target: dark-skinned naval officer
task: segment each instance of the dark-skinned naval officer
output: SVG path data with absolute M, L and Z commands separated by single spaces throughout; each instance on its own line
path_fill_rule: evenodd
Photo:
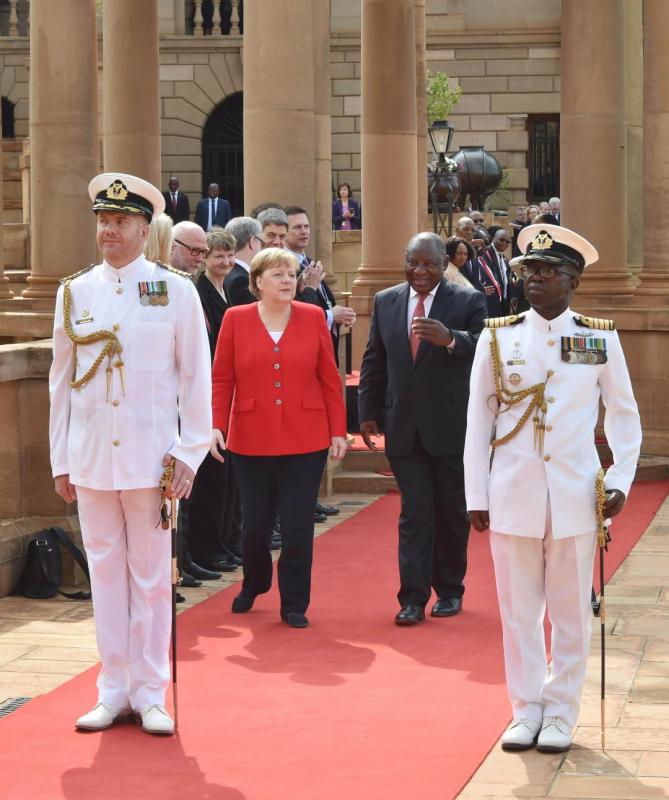
M 480 532 L 489 531 L 502 623 L 507 684 L 514 719 L 502 738 L 503 749 L 521 750 L 533 747 L 548 753 L 568 750 L 580 708 L 591 635 L 591 591 L 597 527 L 595 482 L 600 465 L 594 437 L 601 399 L 605 408 L 604 427 L 614 460 L 606 475 L 606 516 L 613 517 L 622 510 L 635 474 L 642 436 L 639 415 L 621 345 L 613 321 L 582 317 L 568 307 L 585 268 L 599 259 L 595 248 L 578 234 L 560 226 L 539 224 L 522 229 L 517 242 L 523 255 L 510 263 L 518 266 L 531 309 L 520 316 L 490 319 L 480 337 L 472 371 L 465 454 L 466 503 L 473 526 Z M 552 628 L 551 671 L 547 665 L 543 623 L 547 605 Z

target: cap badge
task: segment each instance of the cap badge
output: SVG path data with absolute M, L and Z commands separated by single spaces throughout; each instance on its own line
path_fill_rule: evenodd
M 128 197 L 128 190 L 121 180 L 117 179 L 111 184 L 106 193 L 107 199 L 124 200 Z
M 532 243 L 532 250 L 546 250 L 551 248 L 554 243 L 553 238 L 545 231 L 541 231 L 536 237 Z

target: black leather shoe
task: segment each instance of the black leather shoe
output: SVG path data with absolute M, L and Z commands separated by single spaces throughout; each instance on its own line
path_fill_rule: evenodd
M 220 573 L 229 573 L 237 571 L 238 565 L 234 563 L 227 561 L 221 561 L 210 564 L 206 564 L 205 569 L 208 571 L 212 571 L 219 575 L 220 578 Z
M 326 515 L 322 513 L 316 512 L 315 515 L 315 522 L 317 523 L 321 523 L 327 521 L 327 517 Z
M 182 570 L 181 577 L 181 581 L 179 585 L 183 588 L 196 588 L 202 586 L 202 581 L 196 578 L 188 572 Z
M 280 550 L 282 547 L 282 538 L 280 534 L 273 533 L 271 538 L 270 547 L 271 550 Z
M 335 515 L 340 513 L 340 509 L 336 507 L 332 506 L 327 506 L 317 501 L 316 506 L 316 512 L 321 514 L 325 514 L 326 516 Z
M 216 572 L 205 569 L 193 562 L 189 565 L 188 570 L 193 577 L 200 581 L 218 580 L 222 577 L 221 572 Z
M 408 604 L 402 608 L 400 612 L 395 616 L 395 625 L 413 625 L 425 619 L 424 610 L 417 606 Z
M 243 562 L 242 556 L 232 555 L 229 556 L 221 562 L 230 565 L 242 566 Z
M 256 596 L 245 592 L 243 590 L 234 598 L 231 609 L 233 613 L 245 613 L 251 610 L 255 602 Z
M 452 616 L 458 613 L 462 610 L 462 598 L 452 598 L 444 597 L 437 600 L 430 613 L 432 617 L 445 617 Z
M 185 602 L 185 597 L 179 593 L 177 591 L 176 597 L 176 601 L 177 603 L 181 603 Z
M 298 628 L 306 628 L 310 624 L 307 618 L 304 614 L 297 612 L 290 612 L 284 613 L 282 610 L 281 615 L 281 620 L 286 623 L 291 627 Z

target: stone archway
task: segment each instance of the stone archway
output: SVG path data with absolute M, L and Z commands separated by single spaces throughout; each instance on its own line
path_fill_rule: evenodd
M 228 97 L 213 110 L 205 124 L 202 140 L 202 192 L 205 197 L 208 185 L 216 182 L 220 187 L 221 196 L 230 202 L 233 216 L 244 215 L 244 170 L 243 147 L 243 94 L 239 92 Z

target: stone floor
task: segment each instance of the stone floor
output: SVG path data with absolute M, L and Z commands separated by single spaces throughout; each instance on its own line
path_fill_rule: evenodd
M 534 751 L 518 754 L 503 753 L 498 742 L 459 797 L 469 800 L 506 800 L 551 797 L 581 799 L 631 800 L 669 797 L 669 498 L 607 587 L 607 750 L 601 751 L 599 683 L 600 656 L 599 627 L 595 626 L 581 717 L 571 752 L 565 755 L 543 755 Z M 11 596 L 0 601 L 0 703 L 9 698 L 32 697 L 55 688 L 98 662 L 91 605 L 59 599 L 33 601 Z M 318 535 L 344 521 L 376 498 L 372 496 L 338 497 L 328 501 L 340 506 L 341 514 L 316 527 Z M 205 584 L 201 589 L 182 590 L 188 601 L 179 607 L 181 611 L 234 583 L 241 577 L 234 574 L 218 582 Z

